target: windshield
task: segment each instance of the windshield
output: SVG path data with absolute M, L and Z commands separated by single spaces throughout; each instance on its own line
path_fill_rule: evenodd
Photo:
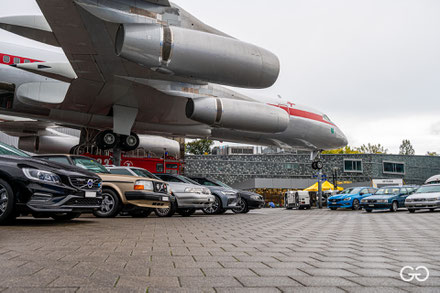
M 431 186 L 421 186 L 415 193 L 415 194 L 422 193 L 429 193 L 440 192 L 440 185 L 435 185 Z
M 199 183 L 187 177 L 180 175 L 177 176 L 177 177 L 187 183 L 190 183 L 196 185 L 200 185 Z
M 381 188 L 374 194 L 377 195 L 396 195 L 400 193 L 400 188 L 395 188 L 389 187 L 391 188 Z
M 18 156 L 23 157 L 29 157 L 31 156 L 18 149 L 14 147 L 4 144 L 0 143 L 0 155 Z
M 161 180 L 160 178 L 154 175 L 148 171 L 143 169 L 132 168 L 131 170 L 138 176 L 152 179 L 156 179 Z
M 355 194 L 359 193 L 361 188 L 348 188 L 344 190 L 339 194 Z
M 72 157 L 72 160 L 75 166 L 77 166 L 95 173 L 105 173 L 109 174 L 110 172 L 102 165 L 95 160 L 90 158 L 80 157 Z
M 219 186 L 231 189 L 233 188 L 220 181 L 213 179 L 211 179 L 209 180 L 215 183 Z

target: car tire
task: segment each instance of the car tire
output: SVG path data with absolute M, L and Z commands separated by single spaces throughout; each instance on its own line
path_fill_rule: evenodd
M 130 212 L 129 215 L 134 218 L 147 218 L 153 211 L 152 209 L 148 208 L 143 208 L 145 209 L 141 209 Z
M 414 209 L 409 209 L 407 210 L 411 213 L 415 213 L 417 211 Z
M 223 211 L 225 211 L 222 206 L 222 202 L 220 198 L 217 196 L 215 196 L 215 200 L 211 207 L 206 208 L 202 209 L 203 213 L 207 214 L 208 215 L 220 214 Z
M 81 216 L 81 213 L 77 213 L 72 212 L 68 213 L 60 213 L 52 214 L 50 217 L 56 221 L 68 221 L 72 220 Z
M 0 180 L 0 202 L 1 200 L 0 207 L 0 224 L 7 224 L 12 222 L 15 218 L 14 208 L 15 206 L 15 196 L 13 192 L 12 187 L 5 181 L 1 179 Z
M 330 210 L 334 211 L 338 209 L 335 207 L 330 207 Z
M 171 203 L 170 207 L 169 208 L 161 209 L 158 208 L 154 209 L 154 213 L 155 213 L 157 217 L 171 217 L 175 214 L 176 210 L 176 208 L 175 203 Z
M 99 208 L 93 212 L 94 215 L 99 218 L 111 218 L 116 217 L 121 210 L 122 208 L 122 204 L 120 199 L 116 192 L 110 189 L 103 189 L 102 194 L 102 202 L 100 208 Z
M 189 217 L 195 213 L 196 211 L 196 209 L 179 209 L 177 212 L 183 217 Z
M 244 214 L 249 212 L 249 208 L 247 202 L 247 201 L 242 198 L 241 197 L 237 203 L 237 208 L 232 209 L 233 212 L 237 214 L 243 213 Z
M 398 208 L 398 203 L 397 201 L 393 201 L 390 209 L 391 212 L 397 212 Z
M 365 210 L 367 213 L 371 213 L 372 211 L 372 209 L 367 209 Z
M 430 210 L 430 212 L 434 212 L 435 210 L 436 209 L 432 208 L 428 210 Z
M 358 199 L 354 199 L 353 201 L 352 208 L 354 210 L 360 210 L 361 208 L 360 203 Z

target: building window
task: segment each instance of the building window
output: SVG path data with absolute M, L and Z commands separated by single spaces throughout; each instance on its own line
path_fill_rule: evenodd
M 405 174 L 405 164 L 401 162 L 383 162 L 383 173 L 396 174 Z
M 344 172 L 358 172 L 362 173 L 363 171 L 362 160 L 344 160 Z

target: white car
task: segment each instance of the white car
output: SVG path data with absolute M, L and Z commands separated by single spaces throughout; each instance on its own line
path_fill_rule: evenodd
M 200 210 L 211 207 L 215 200 L 215 196 L 213 196 L 208 188 L 198 185 L 187 183 L 183 183 L 178 180 L 173 180 L 174 176 L 179 176 L 177 175 L 165 174 L 155 175 L 142 168 L 132 167 L 120 167 L 112 166 L 106 168 L 113 174 L 125 175 L 128 174 L 134 176 L 153 178 L 165 181 L 169 184 L 172 193 L 175 197 L 175 202 L 172 201 L 172 206 L 168 209 L 155 209 L 154 212 L 159 217 L 171 217 L 176 212 L 183 216 L 190 216 L 195 213 L 196 210 Z
M 440 208 L 440 184 L 430 184 L 428 185 L 424 185 L 419 188 L 411 195 L 406 198 L 405 202 L 405 206 L 409 211 L 409 212 L 413 213 L 417 210 L 422 209 L 428 209 L 433 212 L 435 209 Z

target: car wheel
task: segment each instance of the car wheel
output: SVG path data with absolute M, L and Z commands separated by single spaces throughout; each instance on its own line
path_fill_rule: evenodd
M 182 217 L 189 217 L 195 213 L 196 211 L 196 209 L 179 209 L 178 212 Z
M 153 211 L 152 209 L 148 208 L 143 208 L 145 209 L 141 209 L 130 212 L 129 215 L 134 218 L 147 218 Z
M 411 213 L 415 213 L 416 210 L 414 209 L 409 209 L 407 210 Z
M 79 217 L 82 214 L 80 213 L 76 213 L 73 212 L 69 213 L 58 213 L 50 215 L 50 217 L 56 221 L 69 221 Z
M 111 218 L 116 216 L 120 211 L 122 207 L 120 198 L 119 197 L 113 190 L 107 189 L 103 189 L 102 194 L 102 202 L 100 208 L 99 208 L 93 213 L 96 217 L 101 218 Z
M 0 224 L 5 223 L 12 222 L 15 218 L 14 210 L 15 198 L 13 191 L 10 185 L 5 181 L 0 179 Z
M 205 208 L 201 211 L 204 211 L 202 212 L 209 215 L 218 214 L 223 210 L 222 205 L 221 199 L 219 197 L 215 196 L 215 200 L 211 207 Z
M 352 209 L 355 210 L 360 210 L 361 206 L 360 208 L 360 203 L 358 199 L 354 199 L 352 206 Z
M 435 210 L 436 209 L 432 208 L 428 210 L 430 210 L 430 212 L 434 212 Z
M 248 213 L 249 211 L 248 205 L 246 201 L 242 198 L 240 198 L 237 203 L 237 208 L 232 209 L 233 212 L 237 214 L 240 213 Z
M 334 207 L 329 208 L 334 211 L 337 210 L 337 209 L 338 208 Z
M 170 204 L 172 205 L 168 208 L 158 208 L 154 209 L 154 213 L 159 217 L 171 217 L 175 214 L 176 210 L 175 204 L 173 203 Z
M 392 204 L 390 211 L 393 212 L 397 212 L 398 208 L 398 203 L 397 201 L 393 201 Z
M 372 211 L 372 209 L 366 209 L 367 214 L 368 213 L 371 213 Z

